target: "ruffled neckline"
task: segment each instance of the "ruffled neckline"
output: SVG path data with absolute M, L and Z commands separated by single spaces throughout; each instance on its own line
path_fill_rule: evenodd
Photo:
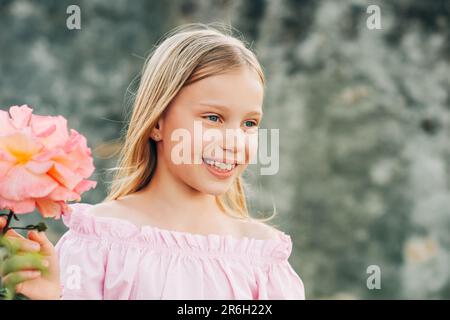
M 248 237 L 244 237 L 238 238 L 231 235 L 210 234 L 206 235 L 166 229 L 150 225 L 138 226 L 127 220 L 113 217 L 98 217 L 88 214 L 85 210 L 94 205 L 86 203 L 74 203 L 69 205 L 70 211 L 62 216 L 64 224 L 71 230 L 87 236 L 96 236 L 109 239 L 113 241 L 145 245 L 161 249 L 180 250 L 201 255 L 226 255 L 235 257 L 244 256 L 253 260 L 251 261 L 263 261 L 274 260 L 281 261 L 289 259 L 292 249 L 292 240 L 290 236 L 284 232 L 279 230 L 279 238 L 275 239 L 260 239 Z

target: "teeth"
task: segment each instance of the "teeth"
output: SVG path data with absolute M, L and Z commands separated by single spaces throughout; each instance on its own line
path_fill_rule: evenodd
M 214 166 L 222 170 L 226 170 L 229 171 L 235 168 L 235 164 L 228 163 L 224 163 L 208 159 L 204 159 L 204 162 L 208 164 L 209 165 Z

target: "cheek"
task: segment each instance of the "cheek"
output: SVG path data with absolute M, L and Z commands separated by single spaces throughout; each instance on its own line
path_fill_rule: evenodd
M 168 129 L 165 133 L 166 135 L 160 145 L 160 149 L 158 150 L 163 156 L 162 160 L 171 173 L 187 183 L 198 175 L 197 171 L 201 169 L 202 158 L 201 153 L 202 145 L 202 141 L 195 136 L 193 127 L 187 127 L 186 123 L 182 129 L 173 129 L 170 133 Z
M 183 152 L 187 158 L 188 153 L 193 156 L 195 148 L 197 148 L 195 139 L 198 123 L 195 119 L 194 115 L 189 112 L 183 106 L 173 105 L 167 114 L 164 120 L 163 132 L 164 152 L 169 158 L 173 148 L 182 144 Z M 194 163 L 194 159 L 192 157 L 190 163 Z
M 249 134 L 246 138 L 245 151 L 246 156 L 246 160 L 246 164 L 252 163 L 250 164 L 255 164 L 257 163 L 258 145 L 258 134 L 256 133 L 251 133 L 253 134 Z
M 192 161 L 188 161 L 188 163 L 180 163 L 180 157 L 177 156 L 176 162 L 173 158 L 175 156 L 172 152 L 174 144 L 170 146 L 166 146 L 164 149 L 164 160 L 166 164 L 166 168 L 169 170 L 171 174 L 179 179 L 185 183 L 195 188 L 195 180 L 198 175 L 198 172 L 200 165 L 193 162 L 192 156 L 192 152 L 183 148 L 183 152 L 187 152 L 187 158 L 191 158 Z
M 184 126 L 173 129 L 166 130 L 164 139 L 162 143 L 164 156 L 166 161 L 177 167 L 184 167 L 191 164 L 200 163 L 201 157 L 201 151 L 201 143 L 196 136 L 194 127 L 188 127 L 185 123 Z

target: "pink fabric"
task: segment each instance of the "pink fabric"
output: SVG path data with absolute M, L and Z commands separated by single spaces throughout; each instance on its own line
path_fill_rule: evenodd
M 63 299 L 263 299 L 305 299 L 303 282 L 288 261 L 292 248 L 292 242 L 290 236 L 280 231 L 280 239 L 271 239 L 235 238 L 230 235 L 225 236 L 216 234 L 204 235 L 161 229 L 151 226 L 139 227 L 123 219 L 92 216 L 84 211 L 92 204 L 82 203 L 70 204 L 72 211 L 63 217 L 63 221 L 69 228 L 56 245 L 56 250 L 59 257 Z

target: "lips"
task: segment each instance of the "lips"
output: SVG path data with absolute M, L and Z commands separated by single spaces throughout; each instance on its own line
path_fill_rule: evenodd
M 230 163 L 220 162 L 212 159 L 204 158 L 203 159 L 203 163 L 212 174 L 219 178 L 226 178 L 232 176 L 237 165 L 236 163 Z
M 236 163 L 234 162 L 226 162 L 215 160 L 216 159 L 203 158 L 203 161 L 207 164 L 215 167 L 222 170 L 226 170 L 228 171 L 233 169 L 236 165 Z

